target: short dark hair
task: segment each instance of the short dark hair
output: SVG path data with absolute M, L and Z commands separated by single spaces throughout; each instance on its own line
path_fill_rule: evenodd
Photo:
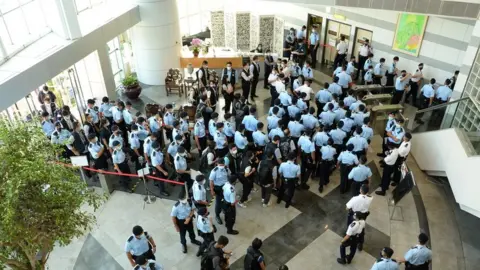
M 368 57 L 374 57 L 374 54 L 372 53 L 370 53 L 369 52 Z
M 363 156 L 360 156 L 359 161 L 361 164 L 365 164 L 367 161 L 367 159 L 365 155 L 361 155 Z
M 277 114 L 279 112 L 280 108 L 278 107 L 273 107 L 272 112 L 273 114 Z
M 44 85 L 43 88 L 43 90 L 48 91 L 49 89 L 47 85 Z
M 461 71 L 457 70 L 453 73 L 456 75 L 458 75 L 460 72 Z
M 203 64 L 201 65 L 208 64 L 208 61 L 206 60 L 205 60 L 201 63 Z
M 396 55 L 393 59 L 394 61 L 398 61 L 399 59 L 398 55 L 397 57 Z
M 254 61 L 258 59 L 258 56 L 256 55 L 252 57 L 252 61 L 253 59 Z
M 433 77 L 430 81 L 431 84 L 435 84 L 436 82 L 436 81 Z
M 218 244 L 224 246 L 225 246 L 229 243 L 229 239 L 226 236 L 222 235 L 218 238 L 217 243 Z
M 406 134 L 405 132 L 405 137 L 410 141 L 412 138 L 412 134 L 408 132 Z
M 250 114 L 254 114 L 256 112 L 256 108 L 255 107 L 251 107 L 249 110 Z
M 281 137 L 279 135 L 275 135 L 273 138 L 273 141 L 277 141 L 281 140 Z
M 232 62 L 230 61 L 229 60 L 226 64 L 226 65 L 230 65 L 228 64 L 232 65 Z
M 287 157 L 289 161 L 290 160 L 295 160 L 297 156 L 296 155 L 296 154 L 292 152 L 290 153 L 289 153 Z
M 419 243 L 423 245 L 427 243 L 429 239 L 429 237 L 424 233 L 420 233 L 418 237 Z
M 264 126 L 265 125 L 261 122 L 258 122 L 257 125 L 257 129 L 262 129 Z
M 243 64 L 243 66 L 245 66 L 249 64 L 251 62 L 247 61 L 244 61 Z
M 261 247 L 263 243 L 263 241 L 261 239 L 257 238 L 255 238 L 252 242 L 252 248 L 256 250 L 259 250 Z
M 95 101 L 92 99 L 88 99 L 87 102 L 87 104 L 95 104 Z
M 137 225 L 133 227 L 132 232 L 135 236 L 137 236 L 141 235 L 144 231 L 142 227 L 138 225 Z
M 379 62 L 380 61 L 382 63 L 386 61 L 385 58 L 380 58 Z
M 324 83 L 324 88 L 327 89 L 329 88 L 329 83 L 327 82 Z
M 450 79 L 446 79 L 445 84 L 447 84 L 447 85 L 451 84 L 451 80 Z
M 173 105 L 172 104 L 168 104 L 164 107 L 167 109 L 172 109 L 173 107 Z
M 109 98 L 106 96 L 102 98 L 102 102 L 107 103 L 109 102 Z
M 42 113 L 42 117 L 46 117 L 49 116 L 49 113 L 45 111 L 45 112 Z
M 138 256 L 135 260 L 135 263 L 138 265 L 142 265 L 146 264 L 148 260 L 147 259 L 144 255 L 142 255 Z

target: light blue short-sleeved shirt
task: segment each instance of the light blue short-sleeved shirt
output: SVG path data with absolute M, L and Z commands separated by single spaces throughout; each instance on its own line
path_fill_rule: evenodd
M 394 127 L 391 132 L 394 137 L 398 139 L 398 140 L 396 143 L 392 138 L 388 137 L 388 141 L 397 144 L 401 144 L 402 141 L 405 134 L 405 130 L 401 127 Z
M 349 106 L 349 110 L 353 112 L 356 111 L 357 111 L 358 107 L 363 104 L 364 105 L 365 105 L 361 100 L 357 100 Z
M 393 63 L 389 66 L 388 71 L 389 72 L 387 73 L 392 74 L 395 72 L 396 64 L 397 63 Z
M 367 58 L 369 59 L 365 59 L 367 60 L 365 61 L 363 69 L 366 70 L 368 70 L 370 65 L 374 66 L 373 65 L 373 62 L 371 58 Z
M 175 170 L 187 170 L 188 164 L 187 166 L 187 162 L 185 158 L 177 154 L 174 158 L 174 162 Z
M 281 137 L 279 138 L 283 138 L 285 136 L 283 130 L 280 130 L 282 129 L 278 127 L 276 128 L 271 130 L 268 136 L 270 140 L 273 140 L 274 136 L 276 136 L 277 135 Z
M 204 122 L 202 121 L 198 121 L 195 123 L 194 130 L 194 136 L 196 136 L 200 138 L 202 138 L 206 136 L 206 132 Z
M 336 149 L 329 145 L 328 145 L 321 147 L 322 160 L 334 161 L 333 160 L 334 156 L 336 153 Z
M 227 167 L 219 165 L 212 170 L 209 177 L 209 180 L 213 182 L 215 186 L 223 186 L 228 181 L 228 177 L 230 173 Z
M 290 118 L 294 118 L 298 112 L 299 114 L 300 112 L 300 108 L 299 108 L 295 105 L 292 105 L 288 106 L 287 110 L 290 117 Z
M 406 86 L 409 80 L 407 79 L 402 80 L 404 81 L 400 80 L 404 77 L 397 77 L 395 83 L 395 87 L 396 91 L 403 91 L 405 90 L 405 86 Z
M 173 128 L 172 135 L 173 138 L 176 138 L 177 135 L 179 135 L 183 137 L 184 135 L 184 134 L 181 128 L 177 129 L 178 128 Z
M 354 63 L 350 62 L 347 65 L 346 72 L 349 76 L 350 75 L 353 73 L 354 73 L 355 69 Z
M 332 100 L 324 105 L 323 110 L 325 112 L 326 112 L 330 109 L 328 109 L 330 103 L 331 104 L 333 105 L 333 110 L 334 110 L 338 109 L 339 105 L 338 107 L 338 102 L 336 102 L 336 101 L 332 99 Z
M 185 119 L 181 119 L 180 122 L 180 129 L 184 135 L 186 133 L 189 131 L 189 121 Z
M 357 101 L 356 98 L 350 95 L 346 96 L 348 97 L 345 97 L 343 101 L 344 101 L 344 106 L 350 108 L 351 105 Z
M 210 118 L 208 125 L 208 129 L 210 136 L 214 136 L 215 133 L 217 129 L 216 128 L 216 124 L 215 120 L 211 119 Z
M 151 238 L 150 234 L 147 238 L 144 233 L 140 238 L 140 239 L 137 238 L 133 235 L 128 239 L 125 245 L 125 252 L 127 252 L 135 256 L 139 256 L 143 254 L 149 250 L 149 240 L 147 239 Z
M 113 114 L 113 118 L 115 122 L 123 120 L 123 110 L 118 110 L 118 108 L 115 108 L 115 110 L 112 110 Z
M 344 140 L 346 136 L 346 132 L 343 130 L 339 128 L 336 129 L 332 130 L 331 129 L 330 133 L 329 133 L 332 139 L 334 144 L 338 145 L 342 145 Z
M 376 263 L 372 266 L 371 270 L 399 270 L 399 264 L 391 259 L 381 258 L 380 260 L 375 262 Z
M 299 139 L 304 138 L 306 138 L 300 142 L 300 139 L 298 144 L 302 152 L 309 154 L 315 151 L 315 146 L 313 142 L 306 136 L 303 136 Z
M 275 105 L 276 106 L 270 107 L 268 114 L 269 115 L 273 115 L 273 109 L 274 107 L 278 107 L 279 108 L 278 117 L 281 117 L 279 118 L 283 117 L 283 114 L 284 116 L 286 112 L 285 111 L 283 108 L 283 107 Z
M 279 167 L 279 174 L 280 174 L 285 178 L 296 178 L 300 176 L 300 166 L 295 164 L 291 161 L 285 161 L 287 162 L 283 162 Z
M 271 115 L 267 117 L 267 125 L 268 129 L 273 129 L 277 127 L 278 127 L 278 121 L 281 119 L 275 115 Z
M 443 101 L 447 101 L 452 95 L 452 89 L 451 89 L 447 86 L 443 85 L 443 86 L 438 87 L 436 91 L 436 97 L 437 99 L 441 99 Z
M 97 110 L 96 112 L 93 108 L 87 108 L 85 112 L 91 116 L 92 116 L 93 123 L 97 123 L 99 122 L 99 118 Z
M 342 87 L 336 83 L 331 83 L 329 86 L 328 90 L 333 96 L 333 94 L 337 94 L 337 96 L 343 95 L 342 94 Z
M 360 164 L 351 170 L 348 176 L 348 178 L 353 180 L 357 182 L 362 182 L 366 180 L 373 175 L 370 168 L 362 164 Z
M 297 107 L 302 111 L 306 111 L 308 108 L 307 103 L 302 99 L 298 99 L 297 103 Z
M 422 87 L 421 91 L 424 97 L 429 98 L 434 97 L 435 93 L 435 92 L 431 84 L 427 84 Z
M 357 164 L 359 163 L 358 159 L 356 155 L 349 151 L 342 151 L 338 157 L 338 162 L 342 164 L 351 165 Z
M 199 216 L 197 219 L 197 229 L 203 233 L 212 233 L 213 231 L 213 227 L 208 217 Z
M 311 68 L 307 68 L 305 65 L 302 69 L 302 73 L 306 80 L 308 78 L 313 78 L 313 72 Z
M 164 156 L 163 158 L 163 153 L 160 151 L 152 150 L 151 159 L 152 166 L 156 167 L 157 166 L 161 166 L 163 164 Z
M 42 129 L 46 136 L 50 137 L 55 130 L 55 127 L 52 121 L 50 120 L 46 120 L 48 121 L 42 121 L 41 125 L 42 127 Z
M 281 92 L 283 93 L 280 93 L 279 97 L 280 101 L 283 106 L 288 106 L 292 104 L 292 99 L 290 95 L 286 92 Z
M 318 91 L 315 96 L 315 99 L 321 103 L 326 103 L 331 101 L 332 99 L 332 93 L 330 93 L 327 89 L 323 89 L 319 91 Z
M 354 125 L 357 126 L 361 126 L 363 124 L 364 118 L 369 116 L 369 113 L 366 114 L 362 112 L 355 112 L 351 115 L 354 121 Z
M 347 145 L 352 144 L 354 145 L 354 147 L 353 151 L 356 152 L 366 150 L 368 147 L 368 143 L 365 138 L 364 138 L 357 134 L 354 135 L 354 136 L 350 138 L 347 142 Z
M 98 141 L 95 143 L 89 143 L 88 147 L 88 151 L 89 151 L 93 159 L 97 159 L 97 156 L 100 151 L 104 148 L 103 144 L 102 144 Z
M 171 217 L 175 217 L 180 220 L 184 220 L 190 215 L 191 211 L 195 209 L 195 205 L 190 201 L 190 202 L 183 203 L 179 201 L 172 207 L 171 216 Z
M 216 131 L 214 134 L 214 140 L 216 144 L 216 148 L 218 149 L 222 149 L 226 147 L 227 142 L 227 138 L 226 138 L 225 134 L 219 131 Z
M 173 158 L 177 154 L 178 148 L 181 145 L 179 144 L 175 141 L 174 141 L 170 143 L 167 149 L 167 153 L 171 155 Z
M 99 112 L 100 112 L 106 117 L 112 117 L 113 115 L 110 109 L 112 108 L 112 105 L 109 103 L 102 103 L 99 108 Z
M 407 251 L 404 257 L 410 264 L 416 265 L 420 265 L 432 259 L 432 254 L 431 250 L 424 246 L 418 245 L 414 247 Z
M 371 69 L 367 70 L 364 76 L 364 80 L 367 82 L 373 82 L 373 70 L 369 70 Z
M 334 123 L 336 115 L 335 114 L 333 111 L 325 111 L 327 112 L 322 112 L 319 117 L 320 118 L 323 125 L 328 126 L 332 125 Z
M 122 110 L 122 112 L 123 118 L 125 122 L 127 125 L 131 125 L 133 122 L 133 117 L 130 111 L 131 110 L 126 109 Z
M 381 63 L 377 63 L 374 68 L 374 75 L 381 76 L 383 76 L 383 65 Z
M 247 146 L 248 142 L 247 138 L 241 132 L 237 131 L 236 130 L 234 138 L 234 142 L 237 147 L 238 148 L 243 150 Z
M 310 35 L 310 43 L 311 45 L 315 45 L 319 40 L 319 34 L 316 32 L 312 32 Z
M 343 88 L 348 88 L 350 82 L 351 83 L 352 81 L 351 76 L 346 73 L 347 72 L 343 72 L 337 75 L 338 79 L 339 77 L 338 84 Z
M 315 145 L 319 147 L 324 146 L 328 144 L 328 141 L 329 137 L 326 132 L 322 131 L 323 132 L 318 132 L 314 135 L 313 140 L 315 143 Z
M 335 116 L 335 121 L 337 122 L 344 118 L 345 118 L 346 112 L 347 111 L 342 108 L 336 108 L 338 109 L 334 110 Z
M 124 162 L 126 157 L 124 152 L 121 150 L 114 150 L 112 156 L 112 160 L 114 164 L 120 164 Z
M 160 125 L 155 117 L 156 116 L 153 116 L 148 119 L 150 128 L 150 130 L 153 132 L 151 133 L 156 132 L 159 130 L 160 130 L 161 126 Z
M 174 117 L 173 113 L 169 112 L 166 112 L 164 116 L 164 121 L 165 125 L 173 126 L 174 120 L 175 120 Z
M 144 126 L 140 125 L 138 126 L 137 135 L 140 141 L 144 141 L 148 136 L 149 134 L 147 130 L 146 130 Z
M 338 76 L 342 71 L 342 67 L 340 66 L 338 66 L 334 71 L 334 76 Z
M 140 146 L 140 141 L 136 132 L 132 132 L 130 135 L 129 140 L 130 148 L 133 149 L 139 149 L 141 145 Z
M 192 186 L 193 197 L 194 201 L 205 201 L 207 200 L 206 195 L 206 191 L 205 187 L 201 184 L 198 182 L 196 180 Z
M 225 135 L 225 136 L 232 137 L 234 136 L 235 132 L 234 126 L 228 121 L 224 121 L 224 125 L 223 132 Z
M 253 132 L 257 130 L 257 126 L 258 120 L 253 116 L 255 115 L 248 115 L 246 116 L 245 116 L 241 123 L 245 125 L 245 129 Z
M 343 131 L 347 132 L 351 132 L 352 128 L 354 124 L 354 120 L 350 118 L 345 118 L 341 120 L 344 124 L 342 128 Z
M 362 132 L 361 136 L 367 140 L 371 139 L 372 136 L 373 138 L 374 132 L 373 134 L 373 129 L 367 125 L 363 124 L 365 125 L 362 125 Z
M 288 124 L 288 129 L 290 130 L 290 134 L 292 137 L 299 138 L 304 130 L 305 129 L 303 125 L 296 121 L 290 121 Z
M 310 130 L 315 128 L 319 125 L 318 120 L 314 115 L 310 114 L 306 114 L 302 115 L 301 119 L 303 122 L 303 126 L 304 124 L 305 129 L 310 129 Z
M 228 203 L 232 204 L 235 203 L 236 199 L 236 191 L 234 186 L 227 182 L 223 187 L 222 189 L 223 189 L 224 200 Z
M 265 146 L 269 141 L 267 134 L 266 136 L 263 132 L 256 130 L 258 131 L 253 132 L 252 136 L 253 138 L 254 143 L 258 146 Z

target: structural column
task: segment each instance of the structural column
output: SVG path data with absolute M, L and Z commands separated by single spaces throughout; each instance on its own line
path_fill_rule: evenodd
M 180 62 L 181 38 L 177 4 L 177 0 L 133 0 L 139 5 L 141 20 L 133 29 L 133 35 L 132 42 L 135 58 L 137 75 L 140 82 L 151 85 L 164 85 L 164 80 L 167 73 L 170 68 L 180 68 Z

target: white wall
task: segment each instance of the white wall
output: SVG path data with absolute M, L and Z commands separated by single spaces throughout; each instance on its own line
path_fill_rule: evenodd
M 416 158 L 415 159 L 420 169 L 430 171 L 444 171 L 448 178 L 456 201 L 462 209 L 480 218 L 480 198 L 477 191 L 480 186 L 479 178 L 480 166 L 480 155 L 469 157 L 466 152 L 461 140 L 455 129 L 444 130 L 413 134 L 411 154 Z

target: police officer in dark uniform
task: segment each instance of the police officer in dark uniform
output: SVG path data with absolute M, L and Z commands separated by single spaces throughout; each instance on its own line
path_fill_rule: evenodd
M 191 200 L 192 199 L 187 198 L 186 193 L 183 189 L 179 196 L 179 200 L 172 208 L 171 217 L 176 230 L 176 231 L 180 233 L 180 239 L 182 246 L 182 252 L 187 253 L 186 239 L 185 237 L 188 230 L 189 236 L 192 244 L 200 246 L 201 242 L 197 240 L 194 232 L 193 221 L 195 206 Z
M 125 251 L 128 259 L 130 263 L 134 268 L 136 264 L 135 261 L 137 257 L 142 256 L 146 258 L 155 260 L 156 245 L 154 240 L 151 235 L 149 235 L 141 226 L 135 225 L 132 230 L 132 235 L 128 239 L 125 245 Z
M 236 80 L 236 72 L 232 67 L 232 61 L 231 63 L 230 61 L 226 63 L 226 68 L 223 70 L 221 79 L 222 85 L 222 93 L 224 97 L 225 101 L 225 112 L 230 112 L 230 108 L 232 103 L 234 99 L 234 91 Z
M 252 59 L 253 60 L 250 66 L 250 72 L 253 77 L 252 76 L 251 85 L 251 91 L 250 93 L 252 101 L 254 101 L 254 98 L 258 97 L 256 94 L 256 87 L 258 83 L 260 71 L 260 67 L 258 57 L 256 54 Z

